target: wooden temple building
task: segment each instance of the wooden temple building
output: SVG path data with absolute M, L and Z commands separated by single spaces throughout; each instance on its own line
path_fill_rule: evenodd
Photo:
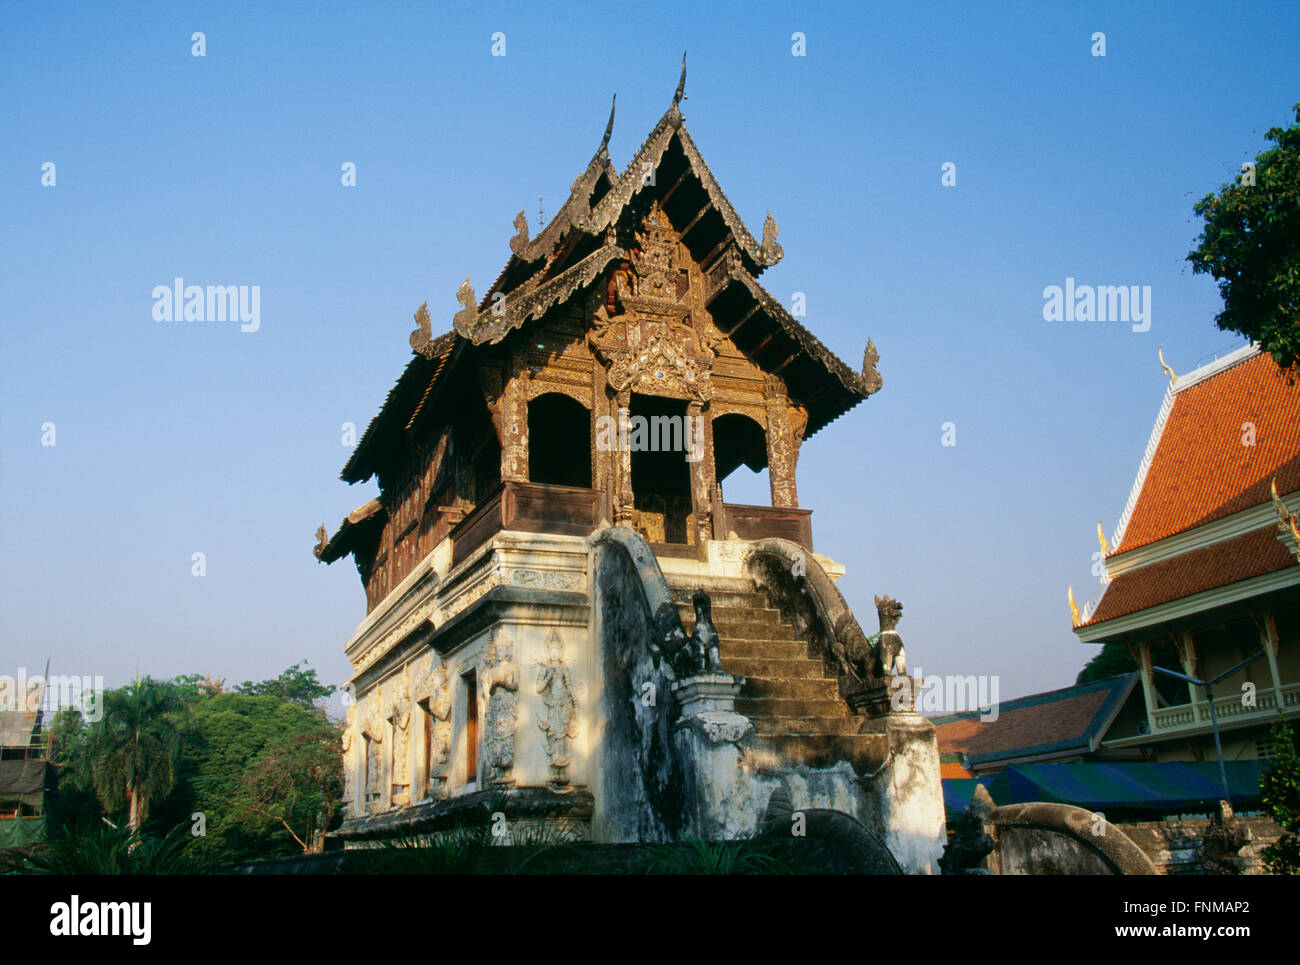
M 725 671 L 736 676 L 742 731 L 813 767 L 848 759 L 879 764 L 887 755 L 846 703 L 825 639 L 834 628 L 816 625 L 758 591 L 749 549 L 765 542 L 836 579 L 844 569 L 813 552 L 810 510 L 799 506 L 796 469 L 804 442 L 882 387 L 870 342 L 861 372 L 843 363 L 761 286 L 759 276 L 783 257 L 772 216 L 756 239 L 733 209 L 688 132 L 680 108 L 685 69 L 672 103 L 621 173 L 607 151 L 614 115 L 562 207 L 534 238 L 521 211 L 505 266 L 480 298 L 466 278 L 451 331 L 436 335 L 425 303 L 415 314 L 411 359 L 341 472 L 349 484 L 377 478 L 381 495 L 348 515 L 332 536 L 320 528 L 315 555 L 327 564 L 351 555 L 366 589 L 367 615 L 345 647 L 354 668 L 345 748 L 349 798 L 345 840 L 374 837 L 409 814 L 435 815 L 460 797 L 531 788 L 581 801 L 570 814 L 586 815 L 597 840 L 639 836 L 602 812 L 601 787 L 612 787 L 615 764 L 601 753 L 602 733 L 612 726 L 600 703 L 614 685 L 597 640 L 618 619 L 616 593 L 601 618 L 593 539 L 613 532 L 645 582 L 637 604 L 653 606 L 656 587 L 666 586 L 685 634 L 697 627 L 692 592 L 709 590 Z M 724 500 L 724 480 L 741 466 L 770 475 L 771 506 L 737 505 Z

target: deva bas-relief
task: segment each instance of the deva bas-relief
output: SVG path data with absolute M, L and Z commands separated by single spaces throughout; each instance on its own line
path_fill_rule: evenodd
M 570 765 L 572 741 L 578 734 L 578 703 L 571 672 L 564 660 L 564 644 L 558 632 L 553 630 L 546 641 L 544 661 L 537 663 L 536 691 L 543 699 L 546 714 L 537 718 L 538 727 L 542 732 L 550 768 L 550 783 L 557 785 L 569 783 L 568 769 Z
M 492 785 L 504 787 L 514 784 L 513 772 L 518 721 L 518 696 L 520 672 L 518 665 L 514 663 L 514 641 L 505 631 L 498 627 L 493 633 L 483 658 L 480 676 L 482 691 L 486 696 L 487 706 L 485 718 L 486 730 L 484 762 L 486 780 Z

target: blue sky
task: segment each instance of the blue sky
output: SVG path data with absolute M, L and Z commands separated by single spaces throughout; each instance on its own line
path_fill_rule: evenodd
M 1093 652 L 1070 633 L 1065 587 L 1088 599 L 1097 519 L 1115 528 L 1165 389 L 1156 349 L 1181 373 L 1242 343 L 1213 325 L 1218 291 L 1184 262 L 1200 228 L 1191 206 L 1265 147 L 1264 131 L 1289 121 L 1300 91 L 1300 10 L 1295 3 L 1128 5 L 689 5 L 380 4 L 122 5 L 7 3 L 0 13 L 0 674 L 30 668 L 103 676 L 112 687 L 139 673 L 263 679 L 304 658 L 332 683 L 349 673 L 341 646 L 365 612 L 361 586 L 351 563 L 317 564 L 311 535 L 376 494 L 340 483 L 342 424 L 366 426 L 408 358 L 412 311 L 427 298 L 436 329 L 449 329 L 457 285 L 469 273 L 482 291 L 505 263 L 515 212 L 555 211 L 599 141 L 613 90 L 619 94 L 611 154 L 621 168 L 667 106 L 688 49 L 686 124 L 733 204 L 756 233 L 770 208 L 787 255 L 762 281 L 784 303 L 805 292 L 808 327 L 855 368 L 869 336 L 879 348 L 884 390 L 807 442 L 799 464 L 800 503 L 813 509 L 816 548 L 849 567 L 841 586 L 870 633 L 876 592 L 901 598 L 910 663 L 930 674 L 999 674 L 1002 698 L 1067 685 Z M 261 285 L 261 329 L 153 321 L 151 291 L 179 276 L 194 284 Z M 1122 323 L 1045 323 L 1042 290 L 1070 276 L 1082 284 L 1151 286 L 1152 327 L 1138 334 Z M 768 501 L 764 479 L 728 479 L 729 501 Z M 344 161 L 357 164 L 357 187 L 340 186 Z M 192 32 L 205 32 L 206 57 L 191 56 Z M 1106 33 L 1106 57 L 1090 55 L 1094 31 Z M 956 164 L 956 186 L 940 185 L 942 163 Z M 806 34 L 806 57 L 791 56 L 793 32 Z M 490 56 L 495 31 L 506 34 L 506 57 Z M 941 446 L 943 423 L 955 422 L 957 446 Z M 55 162 L 56 186 L 41 186 L 43 163 Z M 191 575 L 193 552 L 206 554 L 206 576 Z M 56 446 L 41 445 L 44 423 L 55 423 Z

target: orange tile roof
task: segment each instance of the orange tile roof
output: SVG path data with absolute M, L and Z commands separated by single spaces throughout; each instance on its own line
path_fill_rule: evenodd
M 1221 587 L 1297 564 L 1283 543 L 1278 540 L 1278 529 L 1271 524 L 1239 536 L 1122 573 L 1112 580 L 1101 597 L 1096 610 L 1083 626 L 1089 626 L 1211 589 Z
M 1269 354 L 1261 352 L 1174 393 L 1173 404 L 1117 552 L 1125 552 L 1268 501 L 1270 480 L 1275 476 L 1280 494 L 1300 490 L 1300 380 L 1292 386 Z M 1244 423 L 1255 426 L 1255 445 L 1243 445 Z
M 978 756 L 1023 749 L 1027 752 L 1063 742 L 1085 742 L 1100 712 L 1119 684 L 1115 680 L 1028 697 L 1003 705 L 996 720 L 982 721 L 976 713 L 955 718 L 935 718 L 936 738 L 940 755 L 955 754 Z M 1023 701 L 1027 706 L 1014 706 Z

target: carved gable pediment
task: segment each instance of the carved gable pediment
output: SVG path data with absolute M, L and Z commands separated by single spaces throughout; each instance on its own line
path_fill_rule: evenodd
M 699 273 L 666 216 L 656 201 L 634 233 L 635 245 L 630 248 L 628 258 L 614 267 L 594 309 L 587 342 L 607 370 L 607 383 L 614 392 L 633 391 L 646 394 L 706 401 L 712 396 L 710 376 L 716 354 L 715 346 L 697 330 L 691 297 L 691 273 Z

